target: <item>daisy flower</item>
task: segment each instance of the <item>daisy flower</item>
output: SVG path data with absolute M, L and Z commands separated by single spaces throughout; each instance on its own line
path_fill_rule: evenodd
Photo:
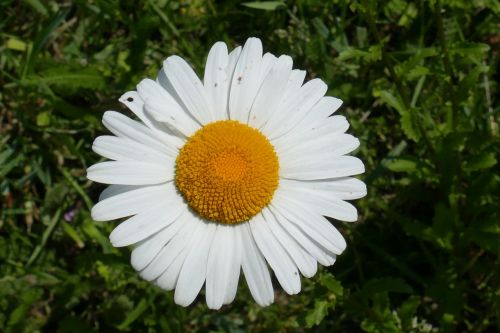
M 120 99 L 139 119 L 135 120 L 112 110 L 104 113 L 103 124 L 113 134 L 97 137 L 92 148 L 98 154 L 111 160 L 98 163 L 88 168 L 88 179 L 108 185 L 91 211 L 93 219 L 99 221 L 127 218 L 114 229 L 109 238 L 114 247 L 133 246 L 131 264 L 143 278 L 166 290 L 175 290 L 174 301 L 184 307 L 192 303 L 205 285 L 205 296 L 208 308 L 217 309 L 234 301 L 241 271 L 255 301 L 262 306 L 270 305 L 275 298 L 269 267 L 284 291 L 296 295 L 301 289 L 301 274 L 308 278 L 316 274 L 318 264 L 331 266 L 347 245 L 341 234 L 324 216 L 348 222 L 357 220 L 357 209 L 346 201 L 367 195 L 364 182 L 348 176 L 364 173 L 364 165 L 357 157 L 345 156 L 359 146 L 358 139 L 345 133 L 349 126 L 345 117 L 333 114 L 341 105 L 341 99 L 324 96 L 328 86 L 318 78 L 304 83 L 306 72 L 292 68 L 292 57 L 263 53 L 261 40 L 250 37 L 243 46 L 229 52 L 225 43 L 217 42 L 209 52 L 202 82 L 183 58 L 174 55 L 165 60 L 156 80 L 144 79 L 137 86 L 137 90 L 125 93 Z

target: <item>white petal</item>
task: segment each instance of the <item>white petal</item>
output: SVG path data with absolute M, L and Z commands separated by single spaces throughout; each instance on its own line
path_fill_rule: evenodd
M 144 187 L 141 185 L 111 185 L 102 191 L 99 197 L 99 201 L 101 201 L 111 197 L 125 192 Z
M 174 179 L 174 165 L 163 165 L 143 162 L 129 161 L 107 161 L 99 163 L 93 165 L 87 169 L 87 178 L 96 182 L 111 184 L 134 185 L 145 185 L 162 183 Z
M 318 101 L 323 97 L 327 90 L 327 86 L 321 79 L 313 79 L 302 86 L 295 96 L 291 96 L 288 100 L 284 100 L 281 106 L 269 121 L 262 129 L 263 133 L 267 135 L 271 140 L 280 136 L 288 132 L 300 123 L 305 116 Z
M 322 215 L 331 217 L 346 222 L 355 222 L 358 217 L 356 208 L 351 204 L 342 200 L 327 192 L 313 191 L 305 187 L 291 185 L 285 180 L 281 180 L 280 187 L 281 195 L 285 195 L 289 198 L 306 204 L 317 212 Z
M 343 133 L 349 128 L 349 124 L 344 116 L 338 115 L 326 118 L 322 124 L 316 125 L 305 124 L 302 126 L 298 126 L 293 130 L 280 137 L 273 140 L 271 142 L 275 147 L 279 153 L 285 152 L 293 148 L 298 145 L 302 144 L 326 135 Z
M 194 235 L 194 245 L 190 250 L 180 272 L 175 290 L 174 299 L 175 303 L 182 306 L 188 306 L 193 302 L 200 291 L 205 281 L 207 272 L 207 265 L 209 252 L 217 224 L 210 222 L 205 222 L 200 220 L 199 223 L 203 223 L 203 227 Z
M 229 110 L 230 118 L 239 121 L 243 123 L 247 123 L 250 110 L 258 90 L 259 86 L 260 67 L 262 60 L 262 45 L 260 40 L 256 38 L 249 38 L 246 42 L 239 57 L 232 79 L 229 97 Z
M 242 48 L 243 47 L 239 46 L 238 47 L 234 49 L 229 53 L 228 60 L 228 64 L 226 69 L 227 75 L 230 81 L 228 82 L 231 82 L 233 77 L 237 62 L 241 53 Z
M 109 129 L 113 134 L 119 137 L 125 137 L 145 145 L 163 152 L 173 148 L 167 143 L 163 143 L 155 137 L 151 129 L 142 124 L 114 111 L 105 111 L 102 121 L 105 127 Z
M 174 109 L 176 113 L 184 111 L 174 98 L 170 95 L 168 91 L 162 87 L 159 83 L 151 79 L 147 78 L 140 81 L 136 88 L 139 95 L 143 101 L 150 99 L 156 99 L 160 102 L 168 104 L 168 108 Z
M 125 105 L 145 124 L 150 128 L 154 127 L 152 122 L 150 118 L 145 114 L 143 109 L 144 103 L 143 99 L 140 96 L 137 91 L 128 91 L 119 98 L 119 101 Z
M 293 166 L 302 165 L 305 160 L 308 161 L 322 159 L 320 160 L 334 159 L 337 157 L 350 153 L 359 147 L 360 143 L 358 139 L 348 134 L 335 134 L 325 135 L 290 148 L 280 154 L 280 164 L 285 165 L 290 168 Z
M 169 184 L 162 184 L 160 185 L 146 186 L 120 193 L 99 202 L 92 209 L 91 214 L 93 219 L 97 221 L 106 221 L 129 216 L 148 210 L 165 200 L 167 200 L 176 194 L 175 189 L 172 189 L 173 185 Z
M 209 252 L 207 267 L 206 290 L 206 300 L 207 306 L 211 309 L 219 309 L 223 304 L 226 291 L 227 282 L 226 281 L 229 260 L 226 259 L 231 255 L 230 249 L 232 243 L 231 234 L 227 226 L 217 225 L 217 226 L 212 245 Z
M 365 172 L 364 165 L 360 159 L 350 156 L 340 156 L 335 158 L 325 159 L 317 158 L 319 159 L 305 161 L 299 165 L 294 165 L 290 166 L 286 165 L 280 166 L 280 177 L 285 178 L 303 180 L 326 179 L 343 177 L 360 174 Z
M 195 121 L 199 123 L 190 113 L 191 112 L 187 109 L 182 100 L 176 91 L 172 83 L 167 76 L 165 72 L 163 67 L 159 70 L 156 81 L 163 89 L 165 89 L 168 93 L 177 103 L 183 109 L 185 113 L 194 119 L 195 119 Z
M 229 302 L 234 298 L 239 275 L 241 258 L 240 258 L 240 251 L 234 251 L 239 248 L 239 233 L 235 232 L 238 226 L 225 225 L 219 224 L 216 231 L 209 253 L 207 270 L 206 287 L 206 299 L 208 307 L 212 309 L 218 309 L 226 302 L 226 298 L 230 299 Z
M 227 284 L 226 293 L 224 299 L 224 304 L 228 304 L 232 302 L 235 298 L 237 291 L 238 284 L 241 268 L 241 255 L 242 250 L 241 245 L 241 230 L 238 225 L 233 227 L 229 229 L 231 233 L 231 238 L 234 240 L 230 249 L 232 253 L 229 259 L 229 276 Z
M 173 202 L 170 204 L 163 203 L 145 212 L 142 212 L 126 220 L 116 227 L 110 235 L 110 240 L 114 247 L 121 247 L 131 245 L 143 240 L 161 230 L 169 225 L 179 217 L 182 212 L 186 210 L 186 206 L 181 204 L 178 202 Z
M 188 113 L 184 109 L 160 84 L 150 79 L 143 79 L 137 86 L 138 91 L 145 102 L 145 109 L 148 115 L 150 115 L 158 122 L 163 124 L 173 133 L 181 133 L 186 136 L 189 136 L 201 127 L 199 123 Z
M 177 137 L 172 135 L 166 134 L 168 133 L 167 128 L 155 120 L 148 114 L 146 114 L 144 105 L 144 101 L 139 95 L 136 91 L 129 91 L 120 97 L 119 101 L 126 105 L 147 127 L 151 129 L 153 135 L 162 143 L 167 146 L 167 152 L 170 156 L 175 157 L 178 152 L 177 148 L 181 147 L 183 145 L 184 141 Z
M 139 161 L 163 164 L 174 163 L 174 160 L 165 153 L 149 147 L 124 137 L 108 136 L 99 136 L 94 141 L 92 148 L 93 151 L 102 156 L 113 160 L 130 161 Z
M 155 99 L 150 99 L 146 101 L 145 108 L 146 112 L 158 122 L 164 125 L 170 131 L 176 135 L 185 138 L 189 137 L 202 127 L 198 123 L 191 120 L 189 115 L 185 112 L 176 113 L 175 110 L 168 107 L 168 104 L 162 103 Z
M 242 237 L 242 267 L 248 287 L 253 297 L 258 304 L 262 306 L 266 306 L 272 303 L 274 299 L 274 293 L 270 275 L 264 258 L 255 243 L 248 223 L 243 223 L 240 228 Z
M 285 89 L 285 94 L 284 99 L 285 101 L 293 97 L 297 94 L 301 87 L 304 81 L 306 75 L 306 71 L 296 69 L 292 71 L 292 72 L 287 83 L 287 85 Z
M 155 282 L 159 287 L 169 291 L 175 289 L 181 269 L 183 265 L 188 253 L 187 249 L 184 249 L 181 253 L 176 256 L 171 263 L 158 278 Z
M 252 220 L 248 222 L 252 231 L 256 243 L 269 264 L 273 270 L 278 280 L 285 291 L 289 294 L 297 294 L 301 290 L 300 277 L 296 266 L 287 253 L 283 249 L 279 242 L 274 235 L 261 214 L 258 214 L 252 218 Z
M 264 79 L 268 74 L 271 69 L 275 64 L 278 59 L 276 56 L 270 53 L 265 53 L 262 58 L 262 60 L 260 68 L 259 82 L 262 82 Z
M 213 120 L 224 120 L 228 119 L 227 108 L 229 85 L 231 76 L 228 75 L 227 68 L 229 60 L 228 51 L 226 44 L 222 42 L 216 42 L 209 52 L 205 68 L 204 83 L 204 88 L 209 101 L 213 106 L 214 116 Z
M 159 232 L 153 235 L 149 238 L 145 240 L 132 251 L 131 258 L 131 263 L 134 268 L 138 271 L 142 270 L 148 265 L 149 265 L 156 256 L 167 243 L 178 233 L 182 226 L 182 220 L 177 219 L 168 226 Z
M 197 228 L 201 226 L 189 211 L 187 211 L 176 220 L 182 224 L 181 228 L 177 233 L 161 250 L 149 265 L 140 272 L 140 276 L 144 279 L 150 281 L 157 279 L 176 259 L 178 257 L 183 255 L 183 253 L 187 254 L 192 239 Z
M 253 104 L 249 120 L 249 125 L 255 128 L 259 128 L 265 124 L 280 105 L 285 92 L 286 85 L 292 70 L 293 60 L 288 56 L 281 56 L 275 63 L 264 80 Z
M 171 56 L 164 61 L 164 72 L 183 103 L 189 111 L 192 116 L 202 124 L 210 123 L 213 119 L 212 105 L 209 103 L 202 83 L 191 67 L 187 64 L 185 60 L 177 56 Z
M 288 109 L 285 109 L 286 103 L 293 100 L 297 97 L 299 93 L 307 71 L 297 70 L 292 70 L 285 87 L 284 88 L 284 96 L 281 100 L 279 106 L 269 115 L 269 119 L 260 129 L 265 136 L 269 139 L 275 140 L 275 136 L 273 136 L 279 129 L 282 125 L 285 119 L 291 115 Z
M 303 247 L 305 251 L 321 264 L 325 266 L 329 266 L 333 265 L 336 259 L 336 255 L 331 252 L 327 250 L 311 238 L 312 237 L 302 230 L 293 223 L 281 213 L 282 208 L 271 205 L 269 208 L 276 218 L 277 223 L 285 230 L 286 230 L 295 241 Z M 283 214 L 288 214 L 286 210 Z
M 345 133 L 349 127 L 349 124 L 347 120 L 344 116 L 338 115 L 333 115 L 335 116 L 328 117 L 323 123 L 316 127 L 318 128 L 318 129 L 326 131 L 327 129 L 331 132 L 338 133 Z
M 343 200 L 352 200 L 364 197 L 367 193 L 367 189 L 365 183 L 358 179 L 350 177 L 343 178 L 327 180 L 305 181 L 281 179 L 280 181 L 280 185 L 286 185 L 294 187 L 298 187 L 307 189 L 313 192 L 317 191 L 322 193 L 324 195 L 331 195 Z
M 290 257 L 304 276 L 309 278 L 315 275 L 317 268 L 316 260 L 307 252 L 297 242 L 277 221 L 273 213 L 267 207 L 262 210 L 262 214 L 271 230 L 276 238 L 281 244 Z
M 335 156 L 339 156 L 347 154 L 358 148 L 360 143 L 357 138 L 349 134 L 342 134 L 332 133 L 332 134 L 319 137 L 315 140 L 312 140 L 306 144 L 306 143 L 297 145 L 291 149 L 290 153 L 304 153 L 307 149 L 314 152 L 323 151 L 327 151 Z
M 272 205 L 278 208 L 283 215 L 307 234 L 316 242 L 329 251 L 333 252 L 335 254 L 340 254 L 345 250 L 346 244 L 345 240 L 335 227 L 322 216 L 309 210 L 301 203 L 284 196 L 276 195 L 273 199 Z
M 342 104 L 342 100 L 334 97 L 328 96 L 324 96 L 315 104 L 302 120 L 297 126 L 297 129 L 316 127 L 320 126 L 335 112 L 339 109 Z
M 226 92 L 225 94 L 226 98 L 226 103 L 225 101 L 226 106 L 223 114 L 217 111 L 216 113 L 224 117 L 220 120 L 229 120 L 229 108 L 228 104 L 229 102 L 230 88 L 234 73 L 237 62 L 241 53 L 242 48 L 243 47 L 239 46 L 229 53 L 228 57 L 228 61 L 227 65 L 225 69 L 227 81 Z

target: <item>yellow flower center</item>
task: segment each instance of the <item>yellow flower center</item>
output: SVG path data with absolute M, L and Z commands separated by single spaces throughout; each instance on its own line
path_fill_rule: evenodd
M 176 161 L 176 168 L 175 181 L 177 187 L 193 210 L 206 219 L 222 223 L 231 224 L 247 221 L 262 210 L 271 200 L 278 185 L 278 174 L 279 166 L 278 159 L 273 147 L 265 136 L 256 129 L 232 120 L 214 122 L 205 126 L 192 135 L 181 149 Z

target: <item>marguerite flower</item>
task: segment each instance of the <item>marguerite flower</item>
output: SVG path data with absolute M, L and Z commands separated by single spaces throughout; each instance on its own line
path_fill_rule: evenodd
M 297 294 L 301 288 L 300 274 L 310 278 L 317 272 L 317 263 L 327 266 L 332 265 L 346 247 L 345 239 L 324 216 L 343 221 L 356 221 L 357 209 L 345 200 L 358 199 L 366 194 L 365 183 L 349 176 L 364 173 L 364 164 L 357 158 L 344 155 L 359 147 L 359 140 L 345 133 L 349 126 L 345 117 L 338 115 L 331 116 L 341 105 L 341 99 L 324 96 L 328 87 L 320 78 L 303 83 L 306 72 L 292 68 L 292 59 L 285 55 L 277 57 L 269 53 L 263 55 L 261 41 L 250 37 L 245 44 L 229 53 L 224 43 L 217 42 L 209 52 L 203 82 L 182 58 L 174 55 L 166 59 L 156 81 L 146 78 L 137 85 L 137 91 L 126 92 L 120 99 L 141 121 L 134 120 L 111 110 L 104 114 L 103 123 L 114 135 L 97 137 L 92 150 L 111 161 L 97 163 L 88 169 L 88 178 L 94 181 L 109 184 L 92 210 L 92 217 L 98 221 L 129 217 L 114 229 L 109 238 L 115 247 L 134 245 L 130 262 L 143 278 L 153 282 L 163 289 L 174 290 L 175 303 L 186 306 L 193 302 L 204 285 L 207 305 L 214 310 L 232 302 L 235 297 L 241 270 L 255 302 L 263 306 L 273 303 L 274 293 L 268 265 L 287 294 Z

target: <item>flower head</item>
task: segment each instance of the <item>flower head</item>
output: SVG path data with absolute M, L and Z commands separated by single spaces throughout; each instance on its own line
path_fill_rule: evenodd
M 363 197 L 366 193 L 365 183 L 350 176 L 365 172 L 363 163 L 355 157 L 345 156 L 359 146 L 359 140 L 345 133 L 349 126 L 345 117 L 333 114 L 342 103 L 338 98 L 324 96 L 328 88 L 322 80 L 314 79 L 304 83 L 305 72 L 292 68 L 292 59 L 285 55 L 277 57 L 269 53 L 263 55 L 261 40 L 251 37 L 245 44 L 229 53 L 224 42 L 215 43 L 209 53 L 202 82 L 186 62 L 178 56 L 167 57 L 156 81 L 146 78 L 137 85 L 137 90 L 125 93 L 120 99 L 137 117 L 138 122 L 111 110 L 104 114 L 103 123 L 114 135 L 97 137 L 93 145 L 93 151 L 111 160 L 95 164 L 88 169 L 88 178 L 94 181 L 109 184 L 92 210 L 93 219 L 100 221 L 129 217 L 114 229 L 109 238 L 115 247 L 134 245 L 131 261 L 140 276 L 167 290 L 175 290 L 175 303 L 185 306 L 192 304 L 205 283 L 206 302 L 210 308 L 216 309 L 234 300 L 241 270 L 256 302 L 263 306 L 273 303 L 274 295 L 269 266 L 284 290 L 290 294 L 298 293 L 301 287 L 300 274 L 311 278 L 316 272 L 318 263 L 329 267 L 346 247 L 344 238 L 325 216 L 344 221 L 356 221 L 357 209 L 346 201 Z

